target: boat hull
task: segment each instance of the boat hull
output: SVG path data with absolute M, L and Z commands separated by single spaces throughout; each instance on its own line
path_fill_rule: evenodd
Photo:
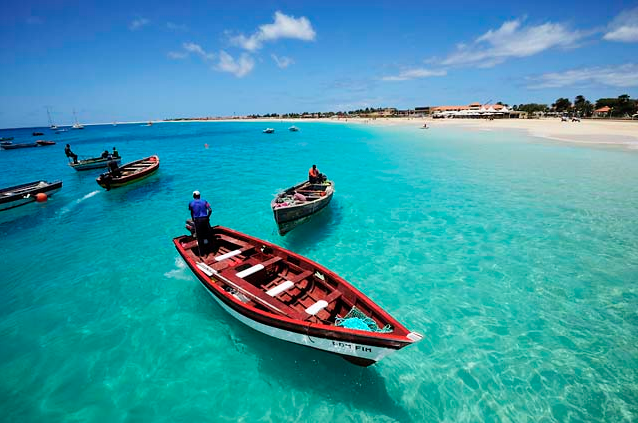
M 109 172 L 104 173 L 97 178 L 96 181 L 100 186 L 108 190 L 124 186 L 139 181 L 152 175 L 159 169 L 160 162 L 158 156 L 152 156 L 129 163 L 119 167 L 120 170 L 124 176 L 118 177 L 114 177 L 109 180 L 105 179 L 110 176 Z M 136 166 L 139 166 L 146 162 L 153 162 L 152 164 L 148 164 L 144 169 L 136 169 Z M 130 173 L 131 168 L 135 170 Z
M 12 144 L 0 145 L 1 148 L 5 150 L 11 150 L 15 149 L 28 148 L 36 147 L 40 146 L 38 144 L 34 142 L 35 143 L 22 143 Z
M 0 211 L 11 209 L 37 201 L 36 200 L 36 195 L 40 193 L 51 195 L 60 190 L 62 186 L 62 182 L 58 181 L 51 183 L 47 183 L 43 181 L 37 181 L 32 183 L 20 185 L 4 189 L 0 193 Z
M 277 199 L 282 197 L 283 193 L 278 195 L 276 199 L 271 204 L 275 220 L 277 224 L 279 234 L 283 236 L 298 226 L 309 221 L 313 216 L 317 214 L 330 204 L 334 193 L 334 183 L 329 180 L 329 186 L 325 188 L 325 195 L 315 200 L 306 202 L 302 204 L 282 207 L 277 206 Z M 285 192 L 294 191 L 306 183 L 303 183 L 287 190 Z
M 81 160 L 77 163 L 69 163 L 70 167 L 77 171 L 82 171 L 108 167 L 108 162 L 111 160 L 116 160 L 119 166 L 121 162 L 121 159 L 105 159 L 100 158 L 98 159 L 93 159 Z
M 392 348 L 369 345 L 350 341 L 346 341 L 323 338 L 318 334 L 312 335 L 305 333 L 299 333 L 290 331 L 258 322 L 247 317 L 241 313 L 235 310 L 219 298 L 212 292 L 208 290 L 206 284 L 202 284 L 215 301 L 229 314 L 236 319 L 247 326 L 259 332 L 277 339 L 305 346 L 338 355 L 354 364 L 365 367 L 375 364 L 375 363 L 397 351 L 397 348 Z

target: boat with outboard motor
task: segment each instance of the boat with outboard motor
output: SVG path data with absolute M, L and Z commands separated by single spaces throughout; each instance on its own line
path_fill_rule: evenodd
M 278 229 L 280 235 L 284 235 L 299 225 L 308 221 L 313 216 L 325 208 L 330 202 L 334 193 L 334 181 L 326 180 L 318 183 L 312 183 L 305 181 L 285 190 L 277 195 L 272 201 L 271 206 Z
M 62 181 L 49 182 L 43 181 L 35 181 L 28 183 L 6 188 L 0 190 L 0 211 L 9 209 L 24 205 L 25 204 L 36 201 L 38 193 L 44 193 L 48 196 L 62 188 Z
M 398 321 L 344 279 L 316 262 L 266 241 L 220 226 L 216 226 L 210 229 L 209 242 L 200 248 L 194 235 L 176 237 L 173 242 L 180 255 L 204 287 L 224 310 L 247 326 L 272 337 L 339 355 L 357 365 L 368 366 L 397 351 L 422 339 L 423 335 L 408 330 Z
M 112 188 L 120 187 L 137 181 L 146 178 L 158 170 L 160 162 L 158 155 L 154 155 L 132 162 L 128 163 L 117 168 L 115 172 L 110 171 L 102 174 L 96 179 L 97 183 L 108 191 Z

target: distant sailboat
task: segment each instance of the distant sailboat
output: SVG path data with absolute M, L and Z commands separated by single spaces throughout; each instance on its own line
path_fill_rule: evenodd
M 84 126 L 78 122 L 77 117 L 74 109 L 73 112 L 75 122 L 72 126 L 72 129 L 84 129 Z
M 54 124 L 53 123 L 50 114 L 49 110 L 47 107 L 47 111 L 48 121 L 50 126 L 49 126 L 51 130 L 56 130 L 59 128 Z

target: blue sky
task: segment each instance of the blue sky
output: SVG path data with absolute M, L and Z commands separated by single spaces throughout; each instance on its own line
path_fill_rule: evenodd
M 52 0 L 43 2 L 5 1 L 0 16 L 0 128 L 47 125 L 46 106 L 57 124 L 71 124 L 74 107 L 82 123 L 158 119 L 173 117 L 340 110 L 370 107 L 408 107 L 498 101 L 513 104 L 532 102 L 550 103 L 562 96 L 572 99 L 580 94 L 592 100 L 626 93 L 638 98 L 638 2 L 617 1 L 449 2 L 396 1 L 338 2 L 327 1 L 231 2 L 195 1 L 169 2 L 154 1 L 72 2 Z

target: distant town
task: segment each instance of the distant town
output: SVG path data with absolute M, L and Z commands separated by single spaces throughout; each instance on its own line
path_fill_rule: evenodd
M 281 119 L 328 118 L 346 119 L 351 118 L 422 118 L 426 117 L 435 118 L 512 118 L 527 119 L 547 117 L 606 118 L 623 119 L 638 119 L 638 99 L 632 99 L 627 93 L 614 98 L 601 98 L 592 103 L 581 95 L 576 96 L 572 102 L 567 98 L 558 98 L 552 105 L 534 103 L 509 105 L 500 101 L 493 104 L 487 103 L 474 102 L 467 105 L 448 105 L 415 107 L 414 109 L 401 109 L 390 107 L 369 108 L 344 111 L 311 112 L 295 113 L 282 113 L 254 114 L 243 116 L 188 117 L 164 119 L 168 121 L 248 119 L 265 118 Z

